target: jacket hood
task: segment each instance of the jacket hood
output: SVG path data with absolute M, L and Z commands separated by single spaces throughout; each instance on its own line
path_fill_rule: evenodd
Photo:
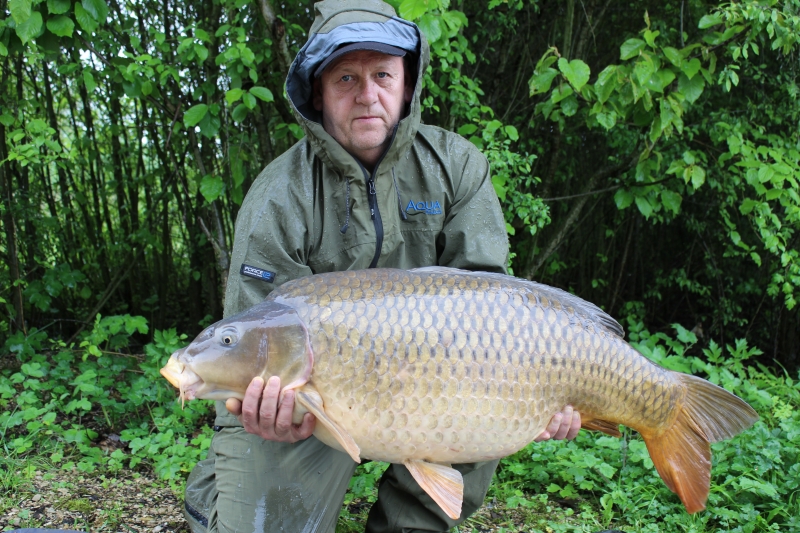
M 425 37 L 416 25 L 398 17 L 390 5 L 380 0 L 326 0 L 315 4 L 315 20 L 311 27 L 308 40 L 297 55 L 290 68 L 286 83 L 286 91 L 296 118 L 304 130 L 315 152 L 328 164 L 346 174 L 350 174 L 359 165 L 322 127 L 321 113 L 314 109 L 312 101 L 312 86 L 314 70 L 333 52 L 342 45 L 359 42 L 372 41 L 402 48 L 416 57 L 416 84 L 407 114 L 399 123 L 392 146 L 382 160 L 391 167 L 410 145 L 420 124 L 420 97 L 423 75 L 429 61 L 429 48 Z

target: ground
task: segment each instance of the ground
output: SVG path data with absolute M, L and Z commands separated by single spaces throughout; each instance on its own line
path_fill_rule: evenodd
M 0 510 L 0 531 L 25 527 L 38 527 L 52 529 L 72 529 L 84 531 L 154 532 L 174 532 L 189 533 L 189 529 L 181 513 L 182 502 L 164 481 L 158 481 L 146 473 L 117 472 L 111 477 L 58 470 L 41 471 L 35 470 L 27 483 L 21 484 L 16 491 L 6 494 Z
M 151 533 L 191 533 L 182 513 L 181 488 L 158 479 L 146 469 L 133 472 L 125 470 L 112 473 L 83 473 L 76 470 L 63 470 L 44 463 L 20 462 L 17 472 L 7 472 L 1 479 L 4 491 L 0 504 L 0 531 L 29 527 L 97 532 Z M 488 497 L 484 506 L 459 529 L 459 533 L 523 533 L 591 532 L 603 529 L 591 517 L 591 513 L 582 513 L 580 507 L 569 501 L 557 502 L 550 501 L 534 507 L 510 509 Z M 340 518 L 337 533 L 362 533 L 369 504 L 361 500 L 355 500 L 345 507 Z

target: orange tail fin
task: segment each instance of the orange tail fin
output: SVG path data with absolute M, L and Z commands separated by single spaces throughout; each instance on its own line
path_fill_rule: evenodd
M 759 419 L 758 414 L 744 401 L 727 391 L 703 379 L 691 375 L 675 373 L 686 391 L 683 404 L 678 406 L 679 413 L 670 428 L 658 433 L 640 430 L 656 468 L 669 489 L 677 494 L 690 514 L 704 509 L 710 487 L 711 452 L 710 443 L 730 438 L 750 427 Z

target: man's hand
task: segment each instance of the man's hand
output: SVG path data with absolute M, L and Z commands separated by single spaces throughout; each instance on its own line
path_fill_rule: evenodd
M 308 438 L 314 431 L 316 419 L 312 414 L 306 413 L 301 424 L 296 426 L 292 422 L 295 394 L 295 390 L 287 390 L 282 401 L 279 405 L 280 391 L 280 378 L 273 376 L 268 381 L 265 388 L 263 379 L 259 377 L 254 378 L 246 390 L 243 401 L 231 398 L 226 401 L 226 408 L 240 420 L 247 432 L 272 441 L 293 443 Z
M 566 439 L 571 440 L 575 438 L 580 430 L 581 424 L 580 414 L 576 411 L 574 411 L 572 406 L 567 405 L 561 412 L 555 414 L 547 427 L 534 441 L 538 442 L 551 439 L 560 440 Z

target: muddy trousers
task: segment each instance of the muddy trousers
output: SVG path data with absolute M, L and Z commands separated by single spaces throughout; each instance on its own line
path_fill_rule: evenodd
M 266 532 L 307 533 L 334 533 L 346 491 L 356 465 L 348 455 L 328 447 L 313 437 L 295 444 L 275 443 L 247 433 L 240 427 L 225 427 L 215 434 L 207 458 L 197 464 L 187 480 L 184 511 L 193 533 Z M 480 507 L 486 495 L 497 461 L 453 466 L 464 476 L 464 501 L 461 519 L 453 521 L 438 506 L 418 485 L 403 465 L 391 465 L 380 480 L 378 499 L 370 511 L 366 529 L 367 533 L 445 532 L 462 522 Z

